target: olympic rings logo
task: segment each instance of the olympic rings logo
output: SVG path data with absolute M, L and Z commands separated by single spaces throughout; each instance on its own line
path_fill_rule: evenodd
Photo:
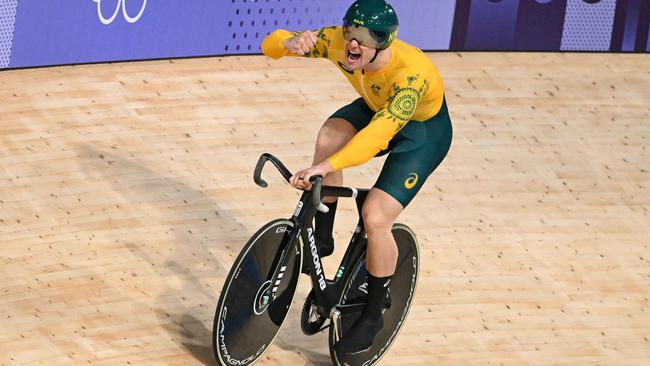
M 108 25 L 112 23 L 116 18 L 119 12 L 121 6 L 123 16 L 128 23 L 134 23 L 138 21 L 141 17 L 146 7 L 147 1 L 148 0 L 144 0 L 141 8 L 139 12 L 136 16 L 132 17 L 129 15 L 126 9 L 126 0 L 118 0 L 114 13 L 107 19 L 102 12 L 101 8 L 101 4 L 102 0 L 91 0 L 97 4 L 97 10 L 99 19 L 104 25 Z

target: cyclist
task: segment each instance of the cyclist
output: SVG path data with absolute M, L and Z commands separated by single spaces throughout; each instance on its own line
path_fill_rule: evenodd
M 443 160 L 451 146 L 452 128 L 444 96 L 443 82 L 435 66 L 421 50 L 396 38 L 398 30 L 398 20 L 393 7 L 384 0 L 356 0 L 345 14 L 342 27 L 335 26 L 322 28 L 315 31 L 293 32 L 279 29 L 268 35 L 263 41 L 261 47 L 264 54 L 274 59 L 286 56 L 320 57 L 329 59 L 340 69 L 361 97 L 340 109 L 325 121 L 318 134 L 312 166 L 297 172 L 290 181 L 295 188 L 311 189 L 309 178 L 315 175 L 323 175 L 325 185 L 339 185 L 343 183 L 342 169 L 362 164 L 374 157 L 389 153 L 381 172 L 364 205 L 362 213 L 368 238 L 367 262 L 368 280 L 368 297 L 361 316 L 335 346 L 337 352 L 352 354 L 367 350 L 383 326 L 382 305 L 396 267 L 398 252 L 391 230 L 393 223 L 418 192 L 427 178 Z M 328 213 L 317 213 L 315 220 L 316 237 L 320 256 L 324 257 L 333 253 L 332 231 L 337 202 L 336 198 L 326 197 L 322 200 L 330 209 Z

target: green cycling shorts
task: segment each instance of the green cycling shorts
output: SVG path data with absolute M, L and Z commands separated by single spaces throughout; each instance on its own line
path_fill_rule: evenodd
M 389 154 L 378 178 L 373 187 L 380 189 L 393 197 L 405 208 L 411 202 L 428 177 L 440 164 L 447 154 L 451 145 L 452 135 L 452 127 L 445 99 L 437 115 L 425 121 L 411 121 L 402 128 L 389 143 L 388 148 L 378 153 L 377 156 Z M 375 113 L 365 102 L 361 97 L 350 104 L 343 107 L 333 114 L 330 118 L 339 118 L 350 122 L 358 132 L 369 124 Z

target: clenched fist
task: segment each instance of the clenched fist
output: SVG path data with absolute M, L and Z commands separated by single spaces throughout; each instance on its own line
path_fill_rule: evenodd
M 295 36 L 290 38 L 285 41 L 284 47 L 290 52 L 297 55 L 304 55 L 309 53 L 312 48 L 316 45 L 317 39 L 317 33 L 312 31 L 306 31 L 301 33 L 300 33 Z

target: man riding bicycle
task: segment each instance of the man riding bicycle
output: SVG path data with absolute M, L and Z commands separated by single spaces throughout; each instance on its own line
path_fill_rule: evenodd
M 290 180 L 293 187 L 311 190 L 310 176 L 320 175 L 324 176 L 323 184 L 340 186 L 343 182 L 342 169 L 365 163 L 375 156 L 389 154 L 377 180 L 367 197 L 362 212 L 368 239 L 367 261 L 368 281 L 368 297 L 362 315 L 335 346 L 337 352 L 353 354 L 368 349 L 383 325 L 382 304 L 396 266 L 398 251 L 391 229 L 398 216 L 416 195 L 428 177 L 439 166 L 451 146 L 452 128 L 444 96 L 443 82 L 435 66 L 421 50 L 396 38 L 398 30 L 398 20 L 393 7 L 384 0 L 356 0 L 346 13 L 342 27 L 329 27 L 298 33 L 279 29 L 267 36 L 262 43 L 263 54 L 275 59 L 285 56 L 321 57 L 329 59 L 340 69 L 361 97 L 335 112 L 323 125 L 318 134 L 312 166 L 297 172 Z M 331 254 L 334 248 L 332 232 L 337 203 L 336 198 L 324 197 L 329 213 L 316 213 L 315 228 L 319 255 L 323 257 Z

